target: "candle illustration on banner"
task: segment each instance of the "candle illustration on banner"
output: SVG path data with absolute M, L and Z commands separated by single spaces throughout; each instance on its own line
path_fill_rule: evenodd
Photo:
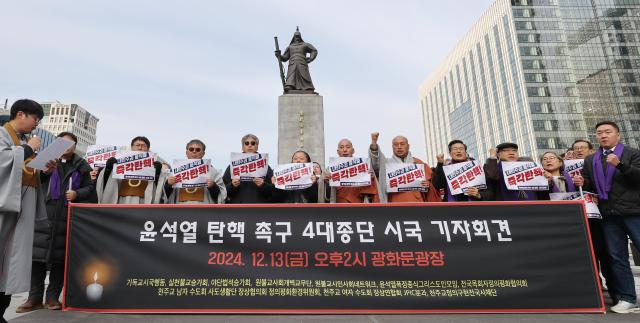
M 95 272 L 93 278 L 93 283 L 87 286 L 86 291 L 86 292 L 88 299 L 95 302 L 100 300 L 102 296 L 103 290 L 103 286 L 97 283 L 98 277 L 98 272 Z

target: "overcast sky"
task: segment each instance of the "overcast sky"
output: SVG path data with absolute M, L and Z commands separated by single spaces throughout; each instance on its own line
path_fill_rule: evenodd
M 289 42 L 296 26 L 300 26 L 303 38 L 319 50 L 318 58 L 309 66 L 316 91 L 324 97 L 326 157 L 334 155 L 337 142 L 342 137 L 353 139 L 357 154 L 365 154 L 372 131 L 379 131 L 383 151 L 390 151 L 390 139 L 401 133 L 409 138 L 414 155 L 426 159 L 418 92 L 419 85 L 435 68 L 488 7 L 492 0 L 342 1 L 122 1 L 21 1 L 0 1 L 0 99 L 9 98 L 9 104 L 19 98 L 79 104 L 99 118 L 97 144 L 127 145 L 132 137 L 143 134 L 150 138 L 153 150 L 166 159 L 183 158 L 185 142 L 200 137 L 207 145 L 207 155 L 219 169 L 227 165 L 230 151 L 240 151 L 240 137 L 246 133 L 254 133 L 261 138 L 260 151 L 270 153 L 274 162 L 277 152 L 277 99 L 282 91 L 272 37 L 278 36 L 283 50 Z

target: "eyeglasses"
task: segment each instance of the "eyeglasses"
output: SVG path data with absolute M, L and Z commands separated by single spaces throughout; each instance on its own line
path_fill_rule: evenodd
M 246 146 L 254 146 L 258 143 L 255 141 L 245 141 L 244 144 Z
M 198 147 L 189 147 L 188 150 L 190 152 L 201 152 L 202 150 L 202 148 Z

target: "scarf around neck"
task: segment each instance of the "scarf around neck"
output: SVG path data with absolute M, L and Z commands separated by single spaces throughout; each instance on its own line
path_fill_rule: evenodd
M 613 181 L 613 177 L 616 169 L 613 165 L 607 163 L 607 172 L 605 177 L 604 170 L 602 164 L 601 159 L 604 153 L 604 149 L 601 146 L 594 155 L 592 161 L 595 183 L 596 190 L 599 196 L 599 200 L 608 200 L 608 194 L 611 189 Z M 620 159 L 622 158 L 622 154 L 624 149 L 624 144 L 620 142 L 616 146 L 612 153 L 616 155 Z

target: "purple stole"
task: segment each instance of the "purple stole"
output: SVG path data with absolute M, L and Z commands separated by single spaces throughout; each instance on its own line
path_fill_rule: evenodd
M 65 201 L 65 205 L 69 205 L 63 192 L 66 192 L 68 189 L 68 184 L 63 187 L 61 181 L 60 174 L 57 168 L 52 172 L 50 179 L 50 195 L 52 200 L 58 200 L 63 197 Z M 80 186 L 80 173 L 78 170 L 74 170 L 71 174 L 70 178 L 72 179 L 72 189 L 76 191 Z M 69 182 L 66 180 L 65 184 Z
M 613 177 L 615 172 L 615 167 L 612 165 L 607 163 L 607 172 L 605 177 L 604 171 L 601 160 L 604 151 L 601 146 L 596 152 L 593 157 L 593 161 L 592 161 L 594 177 L 595 187 L 598 194 L 600 200 L 608 200 L 608 193 L 610 192 L 613 181 Z M 620 160 L 624 149 L 624 144 L 620 142 L 616 146 L 613 152 Z
M 566 190 L 566 192 L 576 192 L 575 184 L 574 184 L 572 179 L 570 175 L 566 172 L 563 171 L 562 174 L 565 180 Z M 554 193 L 560 193 L 560 192 L 558 188 L 555 184 L 551 186 L 551 192 Z

